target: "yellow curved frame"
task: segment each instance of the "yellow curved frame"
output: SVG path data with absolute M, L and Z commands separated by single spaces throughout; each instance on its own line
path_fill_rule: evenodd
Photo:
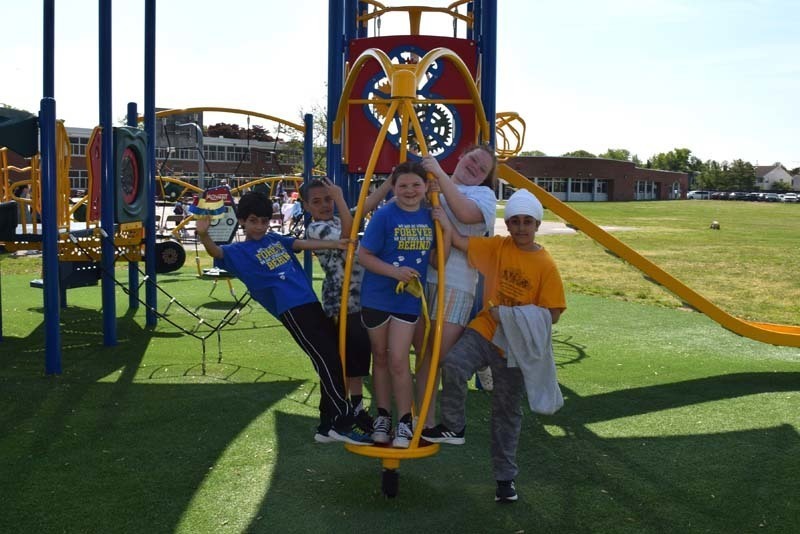
M 194 107 L 178 109 L 161 110 L 155 114 L 156 118 L 179 114 L 183 114 L 206 111 L 211 112 L 219 112 L 254 116 L 280 123 L 291 127 L 305 134 L 305 126 L 301 124 L 295 123 L 273 116 L 257 112 L 235 108 L 218 107 L 208 106 L 202 106 L 200 107 Z M 138 122 L 144 122 L 144 117 L 139 115 Z
M 526 128 L 526 122 L 515 112 L 496 112 L 496 146 L 495 150 L 499 161 L 502 162 L 518 154 L 521 150 L 524 144 Z
M 556 215 L 604 247 L 610 252 L 629 264 L 694 308 L 733 333 L 761 342 L 779 346 L 800 347 L 800 326 L 774 324 L 745 320 L 732 316 L 631 248 L 546 191 L 530 180 L 507 165 L 498 165 L 498 175 L 514 187 L 527 189 L 538 197 L 542 204 Z
M 380 152 L 386 138 L 389 126 L 397 115 L 400 121 L 400 162 L 405 161 L 408 155 L 407 140 L 410 128 L 420 141 L 420 148 L 423 156 L 428 154 L 421 125 L 413 106 L 418 103 L 427 103 L 431 101 L 417 98 L 416 89 L 430 66 L 436 61 L 445 59 L 451 61 L 468 85 L 471 97 L 469 101 L 475 108 L 478 126 L 484 142 L 488 142 L 489 128 L 478 90 L 466 65 L 452 50 L 437 47 L 424 55 L 417 64 L 394 65 L 386 53 L 378 49 L 367 49 L 355 60 L 346 80 L 333 126 L 334 143 L 340 143 L 343 125 L 349 106 L 364 101 L 350 98 L 357 77 L 368 61 L 374 60 L 379 63 L 389 81 L 392 95 L 366 169 L 346 252 L 344 288 L 349 288 L 358 229 L 363 218 L 364 205 Z M 382 459 L 384 468 L 396 469 L 401 459 L 421 458 L 435 454 L 439 449 L 438 445 L 419 447 L 422 425 L 417 425 L 408 449 L 346 445 L 346 449 L 358 454 Z M 430 365 L 431 372 L 419 411 L 420 415 L 428 412 L 433 389 L 435 372 L 438 366 L 441 341 L 444 309 L 440 306 L 437 310 Z M 339 321 L 339 350 L 343 368 L 345 367 L 347 306 L 348 292 L 343 290 Z M 437 248 L 438 281 L 437 296 L 439 302 L 444 301 L 444 262 L 443 249 L 440 244 Z M 442 243 L 442 230 L 437 220 L 434 227 L 438 244 Z M 438 195 L 432 195 L 431 201 L 434 206 L 439 206 Z M 460 99 L 440 101 L 444 103 L 465 103 Z M 369 103 L 381 101 L 376 99 Z
M 458 0 L 445 7 L 415 6 L 404 6 L 388 7 L 374 0 L 362 0 L 363 3 L 371 5 L 376 9 L 371 13 L 366 13 L 357 17 L 357 22 L 365 24 L 370 20 L 391 12 L 407 12 L 409 17 L 410 31 L 410 35 L 419 35 L 420 25 L 422 13 L 444 13 L 456 19 L 467 23 L 467 26 L 471 28 L 474 23 L 473 17 L 469 15 L 463 15 L 457 12 L 456 8 L 471 1 L 472 0 Z

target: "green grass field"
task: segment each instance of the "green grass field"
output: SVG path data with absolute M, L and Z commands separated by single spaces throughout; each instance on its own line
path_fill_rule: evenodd
M 200 373 L 201 343 L 161 320 L 155 331 L 144 328 L 144 312 L 127 310 L 127 296 L 117 291 L 118 345 L 103 347 L 99 288 L 70 289 L 69 304 L 61 313 L 64 374 L 57 377 L 43 377 L 44 337 L 40 291 L 27 286 L 38 273 L 38 259 L 1 256 L 4 340 L 0 344 L 0 532 L 406 532 L 411 528 L 419 532 L 797 532 L 800 518 L 800 349 L 768 346 L 736 336 L 664 295 L 646 293 L 641 277 L 578 235 L 541 237 L 560 264 L 569 289 L 569 308 L 554 330 L 556 359 L 566 404 L 554 417 L 526 413 L 518 457 L 520 502 L 511 506 L 496 506 L 488 450 L 489 393 L 476 390 L 469 392 L 467 445 L 443 447 L 435 457 L 401 463 L 400 495 L 388 501 L 380 493 L 380 462 L 312 441 L 320 392 L 311 365 L 275 320 L 259 307 L 246 308 L 238 322 L 221 333 L 222 363 L 216 363 L 217 338 L 208 339 L 208 373 Z M 577 206 L 599 224 L 635 227 L 617 237 L 688 274 L 680 278 L 731 296 L 728 309 L 738 315 L 797 324 L 797 251 L 800 211 L 797 206 L 692 201 Z M 210 297 L 211 282 L 195 279 L 192 257 L 180 273 L 160 276 L 159 285 L 214 324 L 233 302 L 222 284 Z M 719 241 L 716 262 L 747 261 L 728 277 L 691 265 L 708 261 L 709 247 Z M 769 296 L 753 304 L 744 278 L 756 279 Z M 189 316 L 172 306 L 169 317 L 189 329 L 194 325 Z M 721 232 L 706 230 L 710 217 L 721 221 Z M 746 248 L 747 254 L 739 257 L 730 247 Z

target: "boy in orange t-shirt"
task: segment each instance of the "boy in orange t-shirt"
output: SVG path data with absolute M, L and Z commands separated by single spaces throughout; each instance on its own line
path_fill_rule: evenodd
M 543 216 L 543 207 L 536 197 L 526 190 L 519 190 L 510 197 L 505 209 L 505 220 L 510 236 L 480 237 L 467 238 L 452 231 L 452 245 L 466 252 L 469 263 L 485 276 L 484 308 L 468 325 L 463 335 L 444 357 L 442 363 L 443 388 L 440 405 L 442 424 L 423 431 L 422 436 L 426 441 L 461 445 L 465 440 L 467 382 L 475 371 L 487 365 L 491 367 L 494 384 L 492 395 L 491 446 L 494 473 L 497 484 L 495 502 L 514 502 L 518 498 L 513 480 L 518 473 L 516 454 L 522 422 L 522 398 L 525 392 L 523 377 L 519 368 L 509 368 L 502 352 L 492 341 L 500 319 L 497 306 L 517 306 L 534 305 L 549 309 L 554 325 L 566 307 L 562 281 L 554 260 L 542 246 L 534 241 Z

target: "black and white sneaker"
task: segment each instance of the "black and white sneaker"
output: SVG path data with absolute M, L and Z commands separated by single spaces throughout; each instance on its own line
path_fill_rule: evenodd
M 464 437 L 465 433 L 464 428 L 459 432 L 452 431 L 442 424 L 440 424 L 435 427 L 427 429 L 423 429 L 422 436 L 425 440 L 434 443 L 445 443 L 455 445 L 462 445 L 466 442 Z
M 495 498 L 495 502 L 500 503 L 511 503 L 518 500 L 518 495 L 515 488 L 514 480 L 506 481 L 499 481 L 498 479 Z

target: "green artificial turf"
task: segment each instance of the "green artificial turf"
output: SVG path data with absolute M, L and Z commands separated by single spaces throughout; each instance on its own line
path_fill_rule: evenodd
M 431 458 L 401 462 L 399 496 L 386 500 L 380 492 L 380 461 L 347 453 L 339 444 L 319 445 L 312 440 L 320 394 L 312 367 L 282 328 L 258 306 L 246 307 L 239 322 L 221 333 L 222 363 L 216 363 L 217 337 L 208 338 L 208 373 L 201 375 L 201 342 L 161 320 L 155 331 L 144 328 L 144 310 L 128 311 L 126 297 L 118 290 L 118 345 L 103 347 L 99 288 L 70 289 L 68 307 L 62 311 L 63 375 L 43 377 L 44 338 L 40 291 L 28 287 L 29 273 L 3 274 L 4 337 L 0 360 L 0 529 L 4 532 L 408 532 L 656 532 L 796 532 L 800 523 L 800 349 L 767 346 L 733 335 L 695 312 L 569 293 L 569 308 L 555 329 L 554 346 L 566 406 L 554 416 L 536 416 L 527 410 L 519 450 L 518 504 L 496 505 L 489 456 L 489 393 L 476 390 L 469 392 L 467 445 L 447 446 Z M 179 273 L 159 277 L 160 285 L 213 324 L 233 302 L 223 283 L 209 296 L 211 282 L 197 280 L 189 266 Z M 173 306 L 169 317 L 188 329 L 195 321 Z

